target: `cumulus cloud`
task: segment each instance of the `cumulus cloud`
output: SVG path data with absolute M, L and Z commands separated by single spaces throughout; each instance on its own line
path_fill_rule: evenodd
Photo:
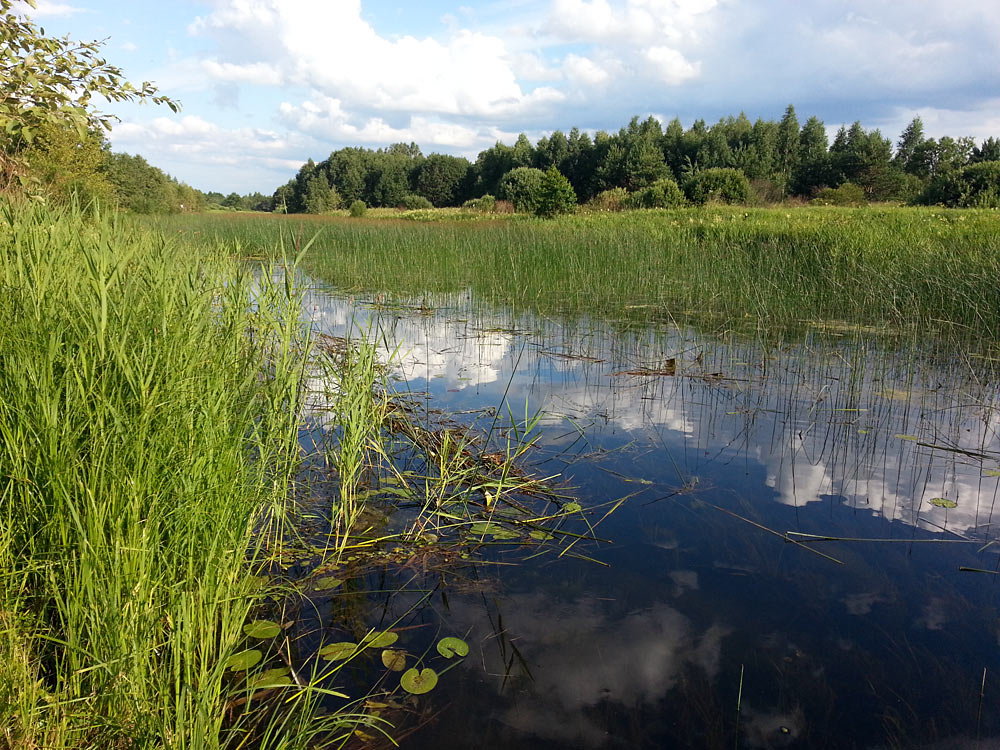
M 15 12 L 28 15 L 34 18 L 57 17 L 68 17 L 84 12 L 83 9 L 65 3 L 53 2 L 49 0 L 37 0 L 35 9 L 24 2 L 18 2 L 14 4 L 13 8 Z

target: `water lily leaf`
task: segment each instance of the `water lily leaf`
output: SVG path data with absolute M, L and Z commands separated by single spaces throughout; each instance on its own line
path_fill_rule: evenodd
M 512 530 L 506 529 L 501 529 L 492 533 L 492 538 L 495 540 L 506 540 L 519 539 L 520 535 Z
M 949 509 L 957 507 L 957 502 L 953 500 L 941 497 L 937 497 L 930 500 L 930 504 L 934 506 L 942 508 Z
M 469 528 L 470 533 L 479 536 L 492 533 L 495 525 L 488 522 L 479 522 L 471 525 Z
M 229 657 L 225 664 L 227 668 L 235 672 L 242 672 L 254 666 L 261 661 L 263 655 L 261 651 L 256 649 L 251 649 L 238 652 Z
M 983 472 L 984 476 L 995 477 L 1000 477 L 1000 470 L 996 469 L 988 469 Z
M 538 540 L 543 541 L 554 539 L 554 535 L 544 531 L 540 530 L 534 530 L 530 532 L 529 536 L 534 539 Z
M 402 688 L 409 693 L 416 695 L 425 694 L 434 688 L 439 680 L 437 674 L 432 668 L 426 668 L 421 671 L 416 668 L 412 668 L 403 673 L 400 683 Z
M 333 576 L 326 576 L 316 580 L 315 587 L 317 591 L 325 591 L 334 589 L 342 585 L 343 580 Z
M 403 671 L 406 667 L 406 659 L 405 654 L 402 650 L 386 649 L 381 652 L 381 659 L 384 666 L 391 671 Z
M 277 636 L 281 631 L 281 627 L 277 623 L 266 620 L 259 620 L 244 625 L 243 629 L 245 634 L 250 638 L 263 639 L 268 639 Z
M 398 633 L 388 631 L 371 633 L 363 637 L 361 641 L 361 646 L 376 648 L 384 648 L 393 644 L 399 639 Z
M 437 651 L 446 658 L 451 658 L 456 655 L 462 657 L 467 656 L 469 652 L 469 646 L 465 641 L 456 637 L 444 637 L 437 644 Z
M 577 502 L 571 502 L 563 505 L 563 510 L 568 513 L 574 513 L 582 511 L 582 506 Z
M 898 439 L 912 441 L 918 441 L 919 437 L 914 435 L 906 434 L 895 434 L 894 437 Z
M 358 645 L 351 642 L 336 642 L 327 645 L 320 649 L 318 653 L 323 658 L 329 661 L 334 661 L 347 659 L 358 650 Z
M 857 434 L 865 435 L 870 434 L 870 431 L 865 429 L 859 429 Z
M 280 667 L 267 670 L 258 677 L 253 683 L 252 687 L 257 689 L 289 686 L 293 684 L 290 675 L 290 670 L 286 667 Z

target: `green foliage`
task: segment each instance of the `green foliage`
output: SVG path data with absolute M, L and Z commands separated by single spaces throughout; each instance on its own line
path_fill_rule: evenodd
M 352 202 L 349 207 L 349 212 L 350 216 L 357 218 L 363 217 L 367 211 L 367 206 L 364 201 L 357 199 Z
M 415 192 L 426 199 L 436 207 L 452 206 L 460 203 L 468 193 L 472 166 L 467 159 L 448 155 L 430 154 L 417 169 L 414 180 Z
M 38 134 L 60 127 L 72 128 L 82 140 L 90 130 L 108 130 L 115 118 L 96 109 L 92 100 L 97 96 L 112 102 L 147 100 L 178 110 L 178 103 L 157 93 L 157 88 L 147 81 L 137 88 L 126 80 L 121 69 L 106 62 L 100 55 L 101 42 L 82 43 L 70 39 L 46 36 L 44 30 L 20 15 L 12 0 L 0 0 L 0 105 L 0 189 L 7 187 L 16 176 L 24 177 L 23 162 L 16 156 L 20 150 L 31 145 Z M 34 0 L 26 0 L 34 8 Z
M 176 181 L 157 168 L 150 165 L 140 156 L 113 153 L 108 158 L 106 165 L 107 176 L 114 189 L 120 207 L 133 213 L 150 214 L 177 213 L 183 211 L 197 210 L 203 206 L 203 198 L 193 189 Z
M 628 207 L 627 203 L 629 196 L 628 191 L 624 188 L 613 188 L 599 193 L 590 200 L 586 204 L 589 209 L 597 211 L 616 212 L 623 210 Z
M 467 210 L 487 213 L 494 211 L 497 201 L 493 195 L 487 194 L 479 198 L 469 199 L 463 203 L 462 208 Z
M 752 193 L 750 184 L 743 172 L 736 169 L 715 168 L 703 170 L 694 174 L 685 182 L 684 191 L 690 201 L 697 204 L 705 204 L 711 202 L 717 202 L 729 204 L 738 203 L 746 204 L 751 201 Z
M 863 206 L 868 204 L 864 189 L 852 183 L 847 182 L 836 188 L 825 188 L 819 191 L 812 202 L 817 205 L 840 206 Z
M 57 201 L 63 203 L 75 199 L 84 205 L 96 200 L 99 206 L 111 207 L 116 203 L 117 197 L 114 185 L 109 181 L 106 167 L 109 156 L 102 136 L 95 131 L 89 131 L 82 140 L 75 129 L 53 123 L 49 123 L 39 127 L 31 146 L 23 150 L 22 155 L 31 175 L 38 180 L 42 190 Z
M 923 195 L 919 198 L 919 202 L 932 205 L 937 204 L 951 207 L 974 208 L 1000 208 L 1000 161 L 986 161 L 972 164 L 960 169 L 943 173 L 932 180 Z
M 576 195 L 568 179 L 560 173 L 555 166 L 550 166 L 544 173 L 537 190 L 534 211 L 536 215 L 549 218 L 558 214 L 571 213 L 576 210 L 577 204 Z
M 434 207 L 431 201 L 421 195 L 413 194 L 407 194 L 400 202 L 399 207 L 408 210 L 423 210 L 430 209 Z
M 526 167 L 517 167 L 504 175 L 499 184 L 498 197 L 513 204 L 515 211 L 533 213 L 537 205 L 538 192 L 543 180 L 545 173 L 536 168 Z
M 318 172 L 307 180 L 305 200 L 305 212 L 311 214 L 320 214 L 340 208 L 340 198 L 335 189 L 328 183 L 324 173 Z
M 687 201 L 684 193 L 673 179 L 661 179 L 647 187 L 629 195 L 625 203 L 626 208 L 673 208 L 685 205 Z

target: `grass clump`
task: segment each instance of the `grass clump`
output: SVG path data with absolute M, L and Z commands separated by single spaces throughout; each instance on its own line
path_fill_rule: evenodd
M 261 589 L 251 570 L 269 530 L 262 520 L 281 511 L 297 453 L 296 430 L 303 373 L 298 301 L 292 289 L 239 269 L 217 251 L 177 244 L 122 219 L 4 202 L 0 204 L 0 748 L 154 747 L 214 748 L 238 743 L 246 727 L 225 706 L 239 684 L 226 662 L 246 645 L 242 628 Z M 289 740 L 276 728 L 268 733 L 276 745 Z

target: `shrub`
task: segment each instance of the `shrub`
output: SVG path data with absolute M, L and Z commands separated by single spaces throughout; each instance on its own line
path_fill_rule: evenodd
M 497 202 L 495 197 L 489 194 L 486 194 L 481 197 L 467 200 L 462 206 L 463 209 L 471 211 L 487 212 L 493 212 L 496 207 Z
M 693 173 L 685 183 L 684 190 L 689 200 L 697 204 L 704 204 L 709 202 L 736 203 L 749 203 L 751 199 L 751 188 L 748 180 L 741 170 L 728 168 L 712 168 Z
M 536 215 L 549 218 L 558 214 L 571 213 L 575 211 L 577 206 L 577 197 L 568 179 L 560 173 L 555 166 L 550 166 L 543 176 L 537 191 L 534 211 Z
M 415 194 L 409 194 L 404 196 L 398 207 L 407 210 L 423 210 L 433 208 L 432 202 L 423 196 Z
M 545 173 L 539 169 L 527 167 L 518 167 L 506 173 L 502 178 L 499 184 L 498 193 L 499 197 L 512 203 L 517 212 L 534 212 L 536 206 L 538 191 Z
M 599 193 L 590 200 L 586 205 L 590 210 L 617 212 L 623 210 L 629 195 L 625 188 L 618 187 L 612 189 L 606 190 Z
M 1000 208 L 1000 161 L 983 161 L 935 177 L 919 199 L 920 203 L 945 205 L 951 207 Z
M 364 216 L 367 210 L 367 206 L 364 201 L 360 199 L 356 199 L 350 204 L 349 209 L 350 216 L 355 217 L 360 217 Z
M 865 206 L 868 202 L 864 190 L 859 186 L 849 182 L 845 182 L 837 188 L 822 188 L 811 202 L 816 205 L 851 206 Z
M 674 180 L 665 178 L 656 181 L 647 187 L 641 189 L 627 196 L 623 206 L 632 209 L 669 208 L 682 206 L 687 202 L 683 192 Z

